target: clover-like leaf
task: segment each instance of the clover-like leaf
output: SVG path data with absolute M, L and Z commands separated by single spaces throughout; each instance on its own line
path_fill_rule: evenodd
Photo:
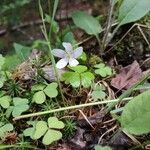
M 45 87 L 45 85 L 43 84 L 36 84 L 32 86 L 31 90 L 34 91 L 40 91 L 44 89 Z
M 82 83 L 83 87 L 87 87 L 86 88 L 90 86 L 91 85 L 93 80 L 94 80 L 95 77 L 94 76 L 91 72 L 85 72 L 81 74 L 81 85 Z
M 70 69 L 78 73 L 82 73 L 86 71 L 87 69 L 87 67 L 86 66 L 78 65 L 79 66 L 71 67 L 70 68 Z
M 22 114 L 20 113 L 22 113 L 29 109 L 28 100 L 28 99 L 16 97 L 14 99 L 13 97 L 13 102 L 14 104 L 12 113 L 13 117 L 17 117 L 18 116 Z
M 58 84 L 54 82 L 54 83 L 49 84 L 44 90 L 45 93 L 48 97 L 53 98 L 57 96 L 58 95 L 58 91 L 57 90 Z
M 96 91 L 92 91 L 91 95 L 93 100 L 96 101 L 99 99 L 100 99 L 100 100 L 105 98 L 106 97 L 106 93 L 104 91 L 100 90 L 94 90 Z
M 106 66 L 104 65 L 106 64 L 100 63 L 102 64 L 98 64 L 93 67 L 97 68 L 99 69 L 95 69 L 95 73 L 101 75 L 99 76 L 104 77 L 112 75 L 112 69 L 110 67 Z
M 97 145 L 95 146 L 95 150 L 111 150 L 111 148 L 107 146 L 103 146 Z
M 0 105 L 4 108 L 6 109 L 7 108 L 10 106 L 11 97 L 9 96 L 4 96 L 0 98 Z
M 47 122 L 43 121 L 38 121 L 35 127 L 35 131 L 33 135 L 33 136 L 34 139 L 38 139 L 43 136 L 48 129 L 47 124 Z
M 45 93 L 43 91 L 39 91 L 37 92 L 33 95 L 33 99 L 32 99 L 35 103 L 39 104 L 43 104 L 41 103 L 45 102 L 46 98 Z
M 57 117 L 49 117 L 48 120 L 48 124 L 49 128 L 60 129 L 64 128 L 65 125 L 64 124 L 61 120 L 60 122 Z
M 66 84 L 70 83 L 72 86 L 76 88 L 82 85 L 84 87 L 89 87 L 94 79 L 95 78 L 93 74 L 91 72 L 87 71 L 87 67 L 86 66 L 82 66 L 81 65 L 74 67 L 70 67 L 71 70 L 73 70 L 73 71 L 69 71 L 64 73 L 62 76 L 61 80 L 64 81 L 65 81 Z
M 32 127 L 30 127 L 24 130 L 23 133 L 24 136 L 28 136 L 33 139 L 34 139 L 33 136 L 33 135 L 35 131 L 35 127 L 38 121 L 28 121 L 27 123 L 28 125 L 32 125 Z
M 61 120 L 60 122 L 56 117 L 49 117 L 47 122 L 43 121 L 32 121 L 30 124 L 30 122 L 27 124 L 34 126 L 29 128 L 28 128 L 24 130 L 24 136 L 29 136 L 33 139 L 38 139 L 42 137 L 43 136 L 42 142 L 44 143 L 42 144 L 48 145 L 55 141 L 56 141 L 62 138 L 62 134 L 59 130 L 58 132 L 57 129 L 61 129 L 64 128 L 64 124 Z
M 10 123 L 5 124 L 2 122 L 0 122 L 0 138 L 2 138 L 5 134 L 6 133 L 13 130 L 13 125 Z
M 55 141 L 56 141 L 62 138 L 62 133 L 59 131 L 54 130 L 50 129 L 49 129 L 44 136 L 42 141 L 44 145 L 48 145 Z

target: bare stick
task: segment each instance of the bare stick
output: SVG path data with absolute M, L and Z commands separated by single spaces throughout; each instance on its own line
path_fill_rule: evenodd
M 112 17 L 114 5 L 114 0 L 110 0 L 110 7 L 108 11 L 108 16 L 106 28 L 104 36 L 102 45 L 103 51 L 104 51 L 106 47 L 106 43 L 107 43 L 109 37 L 108 36 L 111 29 Z

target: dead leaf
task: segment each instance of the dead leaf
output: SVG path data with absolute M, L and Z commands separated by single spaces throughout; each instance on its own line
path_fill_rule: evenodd
M 86 130 L 80 129 L 82 128 L 77 127 L 77 130 L 75 135 L 71 140 L 72 143 L 74 148 L 80 150 L 80 149 L 84 149 L 86 145 L 86 141 L 84 139 L 83 135 L 85 131 Z
M 132 64 L 125 67 L 121 69 L 119 74 L 117 75 L 116 76 L 116 77 L 111 80 L 111 85 L 117 89 L 121 90 L 123 89 L 127 89 L 134 85 L 136 83 L 142 78 L 143 74 L 141 69 L 137 61 L 134 61 Z

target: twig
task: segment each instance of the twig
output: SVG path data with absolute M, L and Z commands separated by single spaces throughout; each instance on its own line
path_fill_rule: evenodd
M 110 0 L 110 7 L 108 11 L 108 18 L 105 32 L 102 45 L 102 46 L 104 52 L 106 45 L 107 40 L 108 42 L 108 35 L 111 29 L 112 17 L 114 6 L 114 0 Z
M 142 35 L 148 46 L 150 49 L 150 44 L 148 40 L 140 26 L 141 25 L 137 25 L 137 27 Z
M 115 126 L 108 130 L 103 134 L 102 135 L 99 139 L 98 143 L 99 145 L 101 141 L 104 136 L 110 132 L 116 129 L 117 127 L 117 125 L 115 125 Z
M 150 27 L 146 26 L 147 25 L 137 24 L 136 22 L 134 25 L 131 26 L 131 28 L 121 37 L 121 39 L 117 41 L 110 49 L 108 49 L 105 53 L 105 54 L 107 53 L 110 51 L 115 47 L 116 47 L 127 35 L 135 26 L 140 26 L 141 27 L 147 28 L 150 29 Z M 149 42 L 147 44 L 149 43 Z M 142 34 L 142 33 L 141 33 Z M 148 41 L 148 40 L 147 40 Z
M 64 107 L 52 110 L 45 111 L 41 112 L 34 113 L 23 115 L 16 117 L 12 120 L 16 121 L 14 120 L 20 120 L 20 119 L 32 117 L 37 116 L 44 115 L 57 112 L 69 110 L 73 109 L 77 109 L 81 108 L 86 107 L 97 105 L 100 105 L 110 103 L 118 102 L 120 100 L 118 99 L 114 99 L 112 100 L 108 100 L 96 102 L 83 104 L 72 106 Z M 124 98 L 123 101 L 127 101 L 132 99 L 134 97 L 127 97 L 129 98 Z

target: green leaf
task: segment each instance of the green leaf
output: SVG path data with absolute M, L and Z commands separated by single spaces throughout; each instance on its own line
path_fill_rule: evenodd
M 30 56 L 31 48 L 23 46 L 23 45 L 16 43 L 14 43 L 14 45 L 15 51 L 17 55 L 20 59 L 22 61 L 23 61 L 28 58 L 29 54 Z
M 52 83 L 48 85 L 44 90 L 45 93 L 48 97 L 53 98 L 57 96 L 58 95 L 58 91 L 57 90 L 58 84 L 56 83 Z
M 73 21 L 77 27 L 81 28 L 82 29 L 88 34 L 92 35 L 96 35 L 100 33 L 102 30 L 101 25 L 99 23 L 93 16 L 89 15 L 85 12 L 80 11 L 76 11 L 72 13 L 72 17 Z
M 49 117 L 48 120 L 48 124 L 49 128 L 60 129 L 64 128 L 65 125 L 64 124 L 61 120 L 60 122 L 57 117 Z
M 28 100 L 28 99 L 16 97 L 12 99 L 14 100 L 13 101 L 14 105 L 12 113 L 13 117 L 15 117 L 19 116 L 24 112 L 29 109 Z
M 23 135 L 26 136 L 28 136 L 33 139 L 33 135 L 35 131 L 35 128 L 31 127 L 32 128 L 28 128 L 23 131 Z
M 72 77 L 70 79 L 70 81 L 69 81 L 72 86 L 76 88 L 80 86 L 81 82 L 79 73 L 74 72 L 73 74 L 72 72 Z
M 82 73 L 86 71 L 87 69 L 87 67 L 86 66 L 78 65 L 79 66 L 71 67 L 70 68 L 70 69 L 78 73 Z
M 45 87 L 45 85 L 43 84 L 35 84 L 37 85 L 33 85 L 31 89 L 33 91 L 40 91 L 44 89 Z
M 32 99 L 35 103 L 40 104 L 44 103 L 46 99 L 45 93 L 43 91 L 39 91 L 37 92 L 33 95 L 33 99 Z
M 6 55 L 5 58 L 5 63 L 2 68 L 5 70 L 10 70 L 14 69 L 17 65 L 21 63 L 21 61 L 18 56 L 17 54 L 12 54 L 10 55 Z M 14 62 L 14 60 L 15 60 L 15 61 Z
M 95 69 L 95 73 L 101 76 L 102 77 L 104 77 L 112 75 L 112 69 L 110 67 L 106 66 L 104 65 L 106 64 L 100 63 L 102 64 L 98 64 L 93 67 L 97 68 L 99 69 Z
M 140 19 L 147 14 L 150 10 L 150 0 L 124 0 L 121 5 L 119 9 L 119 15 L 118 17 L 119 25 L 121 25 L 132 22 L 136 21 Z
M 83 86 L 83 87 L 87 88 L 88 87 L 92 84 L 92 80 L 93 81 L 95 77 L 94 76 L 91 72 L 84 72 L 86 73 L 82 73 L 81 76 L 81 83 Z
M 48 15 L 46 13 L 45 17 L 45 21 L 49 23 L 51 26 L 51 31 L 55 33 L 58 33 L 59 29 L 59 27 L 58 23 L 54 20 L 52 22 L 52 18 Z
M 0 123 L 0 138 L 2 138 L 5 134 L 5 133 L 13 130 L 13 125 L 10 123 L 5 124 L 1 122 Z
M 65 81 L 66 84 L 70 83 L 72 86 L 76 88 L 80 86 L 81 85 L 84 87 L 89 87 L 94 79 L 94 75 L 90 72 L 84 72 L 88 69 L 86 68 L 88 67 L 84 66 L 78 65 L 80 66 L 72 67 L 68 67 L 72 70 L 76 72 L 70 72 L 72 71 L 65 72 L 62 76 L 61 80 L 64 81 Z
M 6 109 L 7 108 L 10 106 L 11 97 L 9 96 L 4 96 L 0 98 L 0 105 L 4 108 Z
M 59 131 L 54 130 L 50 129 L 49 129 L 44 136 L 42 141 L 44 145 L 48 145 L 54 142 L 55 141 L 56 141 L 62 138 L 62 133 Z
M 5 59 L 0 53 L 0 69 L 1 71 L 3 64 L 4 66 L 5 60 Z
M 64 42 L 68 42 L 72 44 L 72 45 L 76 44 L 76 41 L 72 32 L 68 32 L 64 35 L 63 40 Z
M 107 146 L 103 146 L 97 145 L 95 146 L 95 150 L 111 150 L 111 148 Z
M 35 131 L 33 135 L 33 139 L 38 139 L 43 136 L 48 129 L 47 124 L 45 121 L 38 121 L 35 127 Z
M 99 98 L 100 100 L 105 98 L 106 97 L 106 93 L 100 90 L 96 90 L 98 91 L 93 91 L 91 94 L 93 100 L 94 98 L 94 101 L 97 101 Z
M 120 119 L 122 128 L 125 131 L 131 134 L 139 135 L 143 134 L 150 133 L 150 92 L 149 90 L 135 97 L 124 107 L 123 112 Z

